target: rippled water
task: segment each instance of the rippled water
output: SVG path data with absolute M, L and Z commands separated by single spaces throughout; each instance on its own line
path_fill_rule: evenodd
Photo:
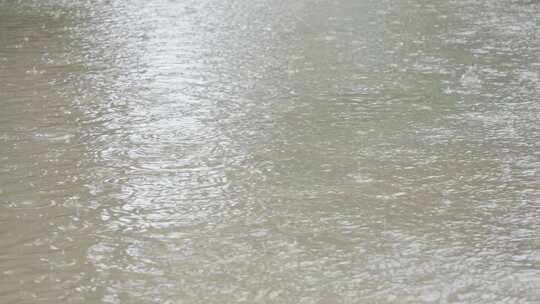
M 0 303 L 540 303 L 540 3 L 536 1 L 334 0 L 295 1 L 199 0 L 22 1 L 0 0 Z

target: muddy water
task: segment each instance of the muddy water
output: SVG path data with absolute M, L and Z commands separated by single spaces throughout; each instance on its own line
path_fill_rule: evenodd
M 10 1 L 0 1 L 0 303 L 539 303 L 540 295 L 540 3 L 533 1 L 486 0 L 334 1 L 216 1 Z

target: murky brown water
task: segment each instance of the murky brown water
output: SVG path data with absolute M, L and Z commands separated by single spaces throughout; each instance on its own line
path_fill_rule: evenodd
M 192 0 L 20 1 L 0 0 L 0 303 L 540 303 L 540 3 L 536 1 L 337 0 L 333 1 Z

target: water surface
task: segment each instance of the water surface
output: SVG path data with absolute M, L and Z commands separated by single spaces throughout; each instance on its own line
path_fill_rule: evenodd
M 143 1 L 20 1 L 0 0 L 0 303 L 539 303 L 540 295 L 540 4 L 536 1 L 336 0 L 269 1 L 167 0 Z

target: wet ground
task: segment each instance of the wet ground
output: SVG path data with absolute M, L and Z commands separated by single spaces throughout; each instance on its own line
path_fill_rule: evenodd
M 0 1 L 0 303 L 540 303 L 540 4 L 536 1 L 335 0 L 329 1 L 204 0 Z

